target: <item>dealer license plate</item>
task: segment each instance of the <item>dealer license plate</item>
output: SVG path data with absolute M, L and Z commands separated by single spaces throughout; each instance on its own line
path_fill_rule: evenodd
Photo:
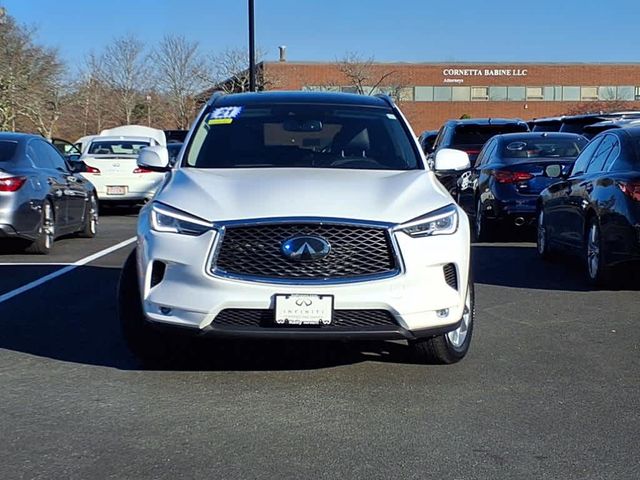
M 107 195 L 122 195 L 126 194 L 127 190 L 127 186 L 108 186 L 107 185 L 106 190 Z
M 276 309 L 275 318 L 276 324 L 283 325 L 329 325 L 332 323 L 333 311 L 333 296 L 329 295 L 319 295 L 291 294 L 289 295 L 275 295 L 275 302 Z

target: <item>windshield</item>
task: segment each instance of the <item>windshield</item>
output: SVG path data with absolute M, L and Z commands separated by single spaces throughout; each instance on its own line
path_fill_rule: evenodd
M 149 146 L 149 142 L 125 140 L 114 140 L 106 141 L 102 140 L 92 142 L 88 150 L 88 154 L 95 155 L 138 155 L 141 149 Z
M 491 138 L 496 135 L 509 133 L 524 132 L 529 131 L 526 124 L 513 123 L 515 124 L 495 125 L 460 125 L 456 127 L 451 144 L 458 146 L 467 145 L 474 145 L 479 146 L 483 145 Z
M 514 140 L 503 145 L 501 155 L 504 159 L 537 158 L 573 158 L 577 157 L 587 143 L 586 139 L 579 138 L 573 139 L 568 139 L 538 138 L 540 139 L 522 140 L 520 139 Z
M 197 129 L 186 156 L 186 166 L 201 168 L 245 168 L 298 167 L 391 170 L 405 170 L 422 168 L 416 149 L 412 146 L 409 135 L 391 109 L 335 105 L 277 104 L 215 108 L 206 116 Z
M 9 141 L 0 141 L 0 162 L 8 162 L 12 160 L 14 156 L 17 146 L 17 142 Z

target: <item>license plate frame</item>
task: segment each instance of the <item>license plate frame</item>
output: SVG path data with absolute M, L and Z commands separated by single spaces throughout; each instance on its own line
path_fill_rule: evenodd
M 124 195 L 127 193 L 128 187 L 123 185 L 119 186 L 107 186 L 106 189 L 106 194 L 109 195 Z
M 297 327 L 306 326 L 329 326 L 333 324 L 334 310 L 334 295 L 306 294 L 275 294 L 275 308 L 274 321 L 277 326 L 293 326 Z

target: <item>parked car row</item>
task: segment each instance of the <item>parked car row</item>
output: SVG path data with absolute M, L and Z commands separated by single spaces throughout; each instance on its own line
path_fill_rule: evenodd
M 466 152 L 470 159 L 470 168 L 463 172 L 439 172 L 439 179 L 473 220 L 474 234 L 478 241 L 498 240 L 506 228 L 535 227 L 538 253 L 546 260 L 558 258 L 560 252 L 582 259 L 589 282 L 598 285 L 608 284 L 620 278 L 617 272 L 625 267 L 635 266 L 640 258 L 640 112 L 616 112 L 607 114 L 576 115 L 536 119 L 528 124 L 518 119 L 473 119 L 448 121 L 440 129 L 432 146 L 422 141 L 433 134 L 428 130 L 419 139 L 426 155 L 432 157 L 440 148 L 452 148 Z

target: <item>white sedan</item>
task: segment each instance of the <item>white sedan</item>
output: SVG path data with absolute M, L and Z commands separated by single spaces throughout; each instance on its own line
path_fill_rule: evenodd
M 156 172 L 137 166 L 137 160 L 140 150 L 155 143 L 152 139 L 144 137 L 98 136 L 93 139 L 81 159 L 87 166 L 82 174 L 85 178 L 91 181 L 96 188 L 99 201 L 121 202 L 134 203 L 149 200 L 154 194 L 164 177 L 163 173 Z

